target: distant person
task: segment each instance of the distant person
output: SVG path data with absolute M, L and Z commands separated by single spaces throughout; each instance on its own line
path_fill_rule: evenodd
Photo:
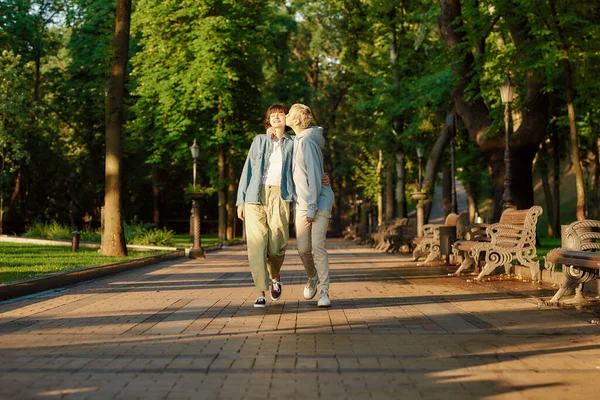
M 286 124 L 293 129 L 296 134 L 296 139 L 294 148 L 293 177 L 296 192 L 295 207 L 295 222 L 298 251 L 308 277 L 308 281 L 302 294 L 306 300 L 314 298 L 319 285 L 318 307 L 331 307 L 331 302 L 329 296 L 329 262 L 325 244 L 327 232 L 334 200 L 334 194 L 331 187 L 322 185 L 321 178 L 324 173 L 322 149 L 325 143 L 322 127 L 309 126 L 313 118 L 309 107 L 302 104 L 294 104 L 286 116 Z

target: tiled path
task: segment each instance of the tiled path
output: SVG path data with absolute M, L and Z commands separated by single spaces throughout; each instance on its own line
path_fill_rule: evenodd
M 490 289 L 494 284 L 471 284 L 460 278 L 449 278 L 442 267 L 418 267 L 403 256 L 382 254 L 339 240 L 330 240 L 332 309 L 317 309 L 314 302 L 301 299 L 304 277 L 296 251 L 291 249 L 283 271 L 284 292 L 282 300 L 264 309 L 253 309 L 254 294 L 243 246 L 211 253 L 206 260 L 183 260 L 149 267 L 69 288 L 60 292 L 0 304 L 0 398 L 15 399 L 91 398 L 96 399 L 386 399 L 596 399 L 600 390 L 600 326 L 589 324 L 589 316 L 559 309 L 538 310 L 534 297 L 516 297 Z M 521 290 L 535 294 L 538 286 L 530 283 Z

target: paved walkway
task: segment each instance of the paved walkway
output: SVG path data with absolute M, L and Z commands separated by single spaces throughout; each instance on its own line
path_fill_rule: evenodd
M 518 297 L 494 289 L 495 282 L 480 284 L 467 283 L 464 278 L 450 278 L 443 267 L 420 267 L 403 256 L 383 254 L 340 240 L 330 240 L 333 308 L 317 309 L 314 302 L 300 299 L 305 279 L 295 249 L 290 250 L 283 273 L 284 298 L 265 309 L 253 309 L 254 294 L 244 248 L 240 246 L 209 254 L 207 260 L 184 260 L 148 267 L 49 294 L 0 304 L 0 399 L 88 398 L 93 399 L 384 399 L 549 399 L 598 398 L 600 367 L 600 326 L 589 324 L 590 315 L 559 309 L 537 309 L 535 296 L 540 293 L 536 284 L 520 284 L 525 296 Z

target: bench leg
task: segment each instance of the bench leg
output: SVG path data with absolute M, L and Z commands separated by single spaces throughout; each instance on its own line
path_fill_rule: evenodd
M 500 266 L 504 266 L 511 263 L 512 259 L 512 255 L 510 253 L 501 251 L 493 250 L 487 250 L 486 253 L 485 260 L 486 262 L 480 273 L 477 278 L 475 278 L 476 281 L 480 281 L 486 276 L 493 272 L 496 268 Z
M 523 252 L 524 253 L 517 254 L 517 259 L 520 264 L 529 268 L 531 276 L 532 281 L 539 281 L 540 269 L 540 265 L 539 261 L 535 261 L 531 258 L 535 257 L 535 252 L 531 253 L 527 253 Z
M 558 290 L 553 297 L 553 298 L 547 303 L 556 305 L 565 293 L 570 289 L 577 285 L 577 282 L 573 280 L 567 275 L 565 274 Z
M 454 274 L 456 276 L 460 276 L 461 272 L 475 265 L 475 261 L 472 257 L 465 253 L 463 256 L 463 260 L 460 266 L 456 271 Z
M 435 244 L 431 246 L 430 251 L 426 258 L 425 263 L 427 263 L 437 259 L 440 257 L 440 250 L 439 245 L 435 245 Z
M 415 248 L 413 251 L 413 261 L 417 261 L 423 256 L 424 252 L 424 247 L 420 242 Z
M 571 266 L 563 265 L 563 272 L 564 276 L 558 291 L 548 303 L 551 304 L 557 304 L 562 296 L 570 289 L 575 288 L 575 297 L 567 303 L 574 304 L 584 303 L 586 300 L 582 293 L 584 283 L 597 279 L 599 274 L 597 270 L 592 270 L 583 268 L 579 268 Z

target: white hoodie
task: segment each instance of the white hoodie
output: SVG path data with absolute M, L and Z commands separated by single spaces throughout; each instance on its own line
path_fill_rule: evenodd
M 307 211 L 306 216 L 310 218 L 314 218 L 317 210 L 324 210 L 331 211 L 334 200 L 334 194 L 331 187 L 321 185 L 321 178 L 324 172 L 322 149 L 325 143 L 323 135 L 323 128 L 319 127 L 309 127 L 297 135 L 294 145 L 294 155 L 292 167 L 293 177 L 295 186 L 296 196 L 295 202 L 297 209 Z

